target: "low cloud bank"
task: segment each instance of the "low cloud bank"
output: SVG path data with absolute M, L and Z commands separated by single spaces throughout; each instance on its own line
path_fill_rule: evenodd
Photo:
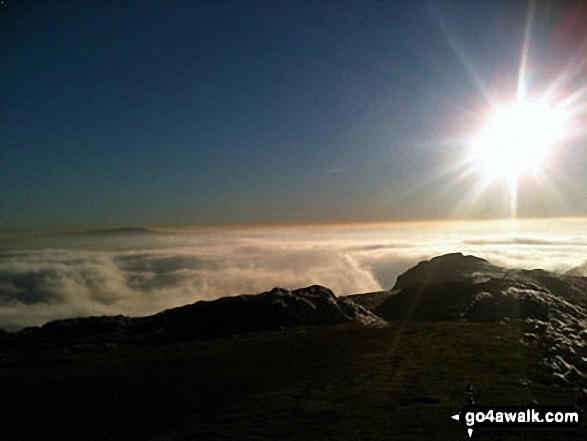
M 587 254 L 587 239 L 582 235 L 544 237 L 536 232 L 522 239 L 496 234 L 496 228 L 464 226 L 460 224 L 371 225 L 274 228 L 209 232 L 167 232 L 163 234 L 94 235 L 90 237 L 45 237 L 0 243 L 0 328 L 11 330 L 41 324 L 54 319 L 79 316 L 124 314 L 134 316 L 152 314 L 164 309 L 202 300 L 209 300 L 224 296 L 267 291 L 276 286 L 292 289 L 317 284 L 328 286 L 337 296 L 388 289 L 394 285 L 397 276 L 421 260 L 445 253 L 458 251 L 479 256 L 504 266 L 566 271 L 584 261 Z

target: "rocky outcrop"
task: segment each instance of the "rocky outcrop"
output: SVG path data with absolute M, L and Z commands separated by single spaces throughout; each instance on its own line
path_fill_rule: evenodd
M 90 347 L 107 343 L 130 342 L 165 342 L 208 339 L 226 337 L 254 332 L 284 329 L 310 325 L 315 326 L 349 323 L 362 327 L 385 327 L 386 322 L 361 306 L 346 298 L 338 298 L 328 289 L 321 286 L 313 286 L 292 291 L 279 288 L 257 295 L 244 295 L 222 298 L 212 301 L 200 301 L 190 305 L 167 310 L 152 316 L 133 318 L 123 316 L 78 318 L 53 321 L 40 327 L 28 328 L 14 334 L 6 334 L 0 341 L 3 347 L 41 346 L 45 347 L 60 346 Z
M 243 295 L 235 297 L 226 297 L 213 301 L 202 301 L 195 304 L 169 310 L 141 320 L 140 326 L 160 338 L 178 340 L 223 337 L 253 332 L 282 329 L 310 325 L 328 325 L 350 323 L 365 327 L 384 326 L 385 322 L 364 308 L 345 298 L 338 298 L 327 288 L 315 285 L 310 287 L 291 291 L 280 288 L 275 288 L 268 292 L 256 295 Z
M 493 265 L 487 261 L 473 256 L 465 256 L 460 253 L 442 255 L 420 263 L 398 277 L 397 282 L 393 289 L 395 293 L 373 310 L 376 314 L 388 320 L 412 319 L 417 320 L 444 320 L 462 318 L 472 321 L 493 321 L 507 319 L 523 319 L 528 318 L 544 320 L 561 312 L 575 314 L 587 306 L 587 278 L 567 275 L 560 275 L 541 270 L 508 269 Z
M 391 291 L 379 291 L 375 292 L 371 292 L 362 294 L 357 294 L 349 295 L 345 297 L 350 300 L 357 304 L 362 306 L 368 310 L 372 311 L 390 296 L 394 293 Z
M 393 289 L 406 290 L 427 285 L 436 284 L 468 282 L 475 283 L 485 280 L 489 277 L 503 275 L 504 271 L 503 269 L 490 264 L 487 260 L 473 256 L 466 256 L 460 253 L 453 253 L 435 257 L 429 260 L 420 262 L 414 267 L 399 276 Z
M 378 315 L 390 321 L 403 320 L 425 320 L 434 321 L 460 319 L 476 322 L 514 320 L 521 320 L 526 330 L 521 343 L 540 345 L 544 351 L 543 363 L 551 369 L 554 380 L 560 383 L 570 383 L 584 387 L 587 383 L 586 339 L 587 335 L 587 278 L 568 274 L 562 275 L 540 270 L 507 269 L 496 266 L 483 259 L 456 253 L 437 257 L 420 263 L 399 277 L 394 287 L 395 293 L 373 310 Z

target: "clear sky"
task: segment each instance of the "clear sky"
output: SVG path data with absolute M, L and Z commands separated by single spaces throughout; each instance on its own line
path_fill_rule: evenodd
M 540 176 L 520 177 L 515 210 L 518 216 L 587 216 L 587 152 L 584 133 L 586 66 L 585 2 L 538 2 L 533 7 L 525 1 L 180 1 L 47 1 L 3 0 L 0 9 L 0 228 L 39 228 L 141 224 L 210 224 L 288 221 L 329 221 L 501 217 L 510 215 L 511 195 L 498 180 L 479 188 L 480 174 L 466 169 L 467 135 L 478 129 L 492 100 L 512 100 L 518 87 L 523 48 L 527 49 L 524 79 L 530 92 L 539 94 L 554 83 L 557 99 L 573 95 L 575 131 L 551 155 Z

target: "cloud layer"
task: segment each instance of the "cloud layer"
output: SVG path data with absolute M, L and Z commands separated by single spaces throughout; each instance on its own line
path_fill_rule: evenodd
M 465 223 L 327 226 L 246 229 L 218 231 L 169 231 L 158 234 L 139 234 L 135 233 L 44 236 L 33 238 L 13 238 L 0 241 L 0 328 L 13 330 L 59 318 L 94 315 L 145 315 L 199 300 L 246 293 L 258 293 L 278 286 L 291 289 L 316 284 L 327 286 L 339 296 L 392 288 L 397 276 L 421 260 L 440 254 L 459 251 L 476 255 L 505 266 L 565 271 L 583 262 L 587 256 L 587 237 L 577 233 L 586 230 L 583 222 L 557 232 L 535 220 L 534 229 L 526 224 L 521 235 L 512 234 L 511 227 L 497 223 Z

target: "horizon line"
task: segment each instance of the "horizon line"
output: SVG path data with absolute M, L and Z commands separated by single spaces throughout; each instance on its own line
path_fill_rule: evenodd
M 312 227 L 365 225 L 370 226 L 393 225 L 438 224 L 486 222 L 549 221 L 561 220 L 570 221 L 587 221 L 587 215 L 573 215 L 571 216 L 535 216 L 511 218 L 507 217 L 452 218 L 432 218 L 410 219 L 400 218 L 384 220 L 380 219 L 367 220 L 363 219 L 345 219 L 327 220 L 319 219 L 297 220 L 276 220 L 206 223 L 139 223 L 117 224 L 103 224 L 82 226 L 44 227 L 0 228 L 0 238 L 4 235 L 63 233 L 103 232 L 130 229 L 161 230 L 241 230 L 246 229 Z

